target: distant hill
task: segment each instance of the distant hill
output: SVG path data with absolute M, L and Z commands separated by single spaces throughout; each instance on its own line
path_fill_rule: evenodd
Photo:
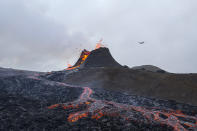
M 131 68 L 131 69 L 138 70 L 144 70 L 148 71 L 161 73 L 165 73 L 166 71 L 158 67 L 151 65 L 144 65 L 140 66 L 136 66 Z

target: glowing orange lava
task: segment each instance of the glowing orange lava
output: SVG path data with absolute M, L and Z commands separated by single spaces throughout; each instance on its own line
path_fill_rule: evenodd
M 96 44 L 96 48 L 94 49 L 98 49 L 105 46 L 102 44 L 103 39 L 99 40 L 100 41 Z
M 100 100 L 95 99 L 90 97 L 93 92 L 89 87 L 83 87 L 83 92 L 78 99 L 72 102 L 57 104 L 48 107 L 50 110 L 59 106 L 63 108 L 64 109 L 72 109 L 76 108 L 80 109 L 80 108 L 85 106 L 87 108 L 86 109 L 69 115 L 68 120 L 70 122 L 75 122 L 82 118 L 89 117 L 90 117 L 97 120 L 104 116 L 110 116 L 114 117 L 117 116 L 121 117 L 126 120 L 129 121 L 133 119 L 133 114 L 131 114 L 135 111 L 141 113 L 147 120 L 151 122 L 152 121 L 159 122 L 159 123 L 173 127 L 175 131 L 185 131 L 187 130 L 183 125 L 187 126 L 191 128 L 197 128 L 197 117 L 191 116 L 184 114 L 180 111 L 172 110 L 171 109 L 165 110 L 154 108 L 148 108 L 148 109 L 144 107 L 131 105 L 123 104 L 110 101 Z M 186 118 L 194 121 L 196 122 L 187 122 L 180 120 L 179 121 L 179 117 Z M 165 116 L 166 118 L 161 117 L 161 115 Z
M 72 65 L 68 63 L 67 66 L 68 68 L 72 67 Z
M 92 52 L 85 50 L 81 53 L 81 55 L 79 59 L 75 65 L 73 66 L 69 64 L 68 65 L 66 70 L 70 70 L 75 69 L 79 67 L 83 64 L 90 54 Z M 95 50 L 100 48 L 105 46 L 102 44 L 103 39 L 102 41 L 102 38 L 96 45 L 96 46 Z
M 84 50 L 81 55 L 79 59 L 75 65 L 73 66 L 69 64 L 67 69 L 65 70 L 71 70 L 77 68 L 81 66 L 81 63 L 82 65 L 90 54 L 90 52 L 86 50 Z

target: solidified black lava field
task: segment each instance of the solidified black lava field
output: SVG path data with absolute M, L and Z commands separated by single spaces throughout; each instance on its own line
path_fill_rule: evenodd
M 128 131 L 158 131 L 175 130 L 179 131 L 186 130 L 197 130 L 197 106 L 194 106 L 186 104 L 177 103 L 176 101 L 168 100 L 162 100 L 154 98 L 143 97 L 136 95 L 132 95 L 129 93 L 110 90 L 104 88 L 100 88 L 96 86 L 81 86 L 70 83 L 68 85 L 63 78 L 66 77 L 73 73 L 80 72 L 80 70 L 74 70 L 45 73 L 16 70 L 10 69 L 0 68 L 0 130 L 4 130 L 8 131 L 11 130 L 15 131 L 28 130 L 63 130 L 67 131 L 71 130 L 78 131 L 78 130 L 85 131 L 89 130 L 102 131 L 104 130 L 109 131 L 119 130 Z

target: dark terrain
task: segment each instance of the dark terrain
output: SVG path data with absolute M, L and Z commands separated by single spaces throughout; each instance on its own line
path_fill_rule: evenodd
M 191 104 L 197 106 L 197 74 L 184 74 L 162 73 L 154 72 L 143 70 L 135 70 L 127 68 L 104 68 L 100 67 L 102 68 L 94 68 L 82 69 L 77 72 L 74 72 L 66 76 L 62 75 L 60 79 L 67 83 L 73 83 L 77 85 L 89 86 L 96 87 L 101 87 L 107 89 L 115 90 L 132 94 L 149 97 L 163 99 L 168 99 L 178 101 L 178 102 Z M 51 77 L 55 77 L 55 73 Z M 61 72 L 58 73 L 61 74 Z
M 169 131 L 174 130 L 178 131 L 187 130 L 197 130 L 197 74 L 177 74 L 169 73 L 158 68 L 154 71 L 143 68 L 132 69 L 118 64 L 114 59 L 110 59 L 109 51 L 104 49 L 100 49 L 96 51 L 97 55 L 91 52 L 87 59 L 88 63 L 84 63 L 78 68 L 67 70 L 44 73 L 45 72 L 36 72 L 17 70 L 4 68 L 0 68 L 0 130 L 6 131 L 37 130 L 65 130 L 84 131 L 91 130 L 99 131 L 103 130 L 110 131 L 118 130 L 129 131 Z M 107 55 L 107 60 L 99 60 Z M 102 50 L 107 51 L 105 56 Z M 94 62 L 95 56 L 98 61 Z

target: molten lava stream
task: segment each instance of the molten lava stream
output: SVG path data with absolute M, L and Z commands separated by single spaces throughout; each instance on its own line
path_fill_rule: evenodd
M 75 65 L 73 66 L 69 64 L 68 65 L 68 66 L 66 70 L 70 70 L 75 69 L 81 66 L 85 61 L 91 53 L 90 51 L 84 50 L 83 50 L 81 54 L 79 59 Z M 105 46 L 102 44 L 103 39 L 102 41 L 102 38 L 96 45 L 96 46 L 95 50 L 100 48 Z
M 71 70 L 77 68 L 81 66 L 81 63 L 82 65 L 90 54 L 90 52 L 86 50 L 84 50 L 81 55 L 80 58 L 75 65 L 76 66 L 73 66 L 69 64 L 68 63 L 68 68 L 65 70 Z
M 70 122 L 75 122 L 82 118 L 89 117 L 90 117 L 97 120 L 103 117 L 104 116 L 113 116 L 113 117 L 117 116 L 121 117 L 127 121 L 134 120 L 134 112 L 137 112 L 143 115 L 145 119 L 149 120 L 150 124 L 153 122 L 157 122 L 161 124 L 167 125 L 174 128 L 175 131 L 184 131 L 188 130 L 184 127 L 186 126 L 189 128 L 193 129 L 197 129 L 197 118 L 193 116 L 191 116 L 184 114 L 179 111 L 168 110 L 164 110 L 160 109 L 155 111 L 155 108 L 148 109 L 144 107 L 131 105 L 123 104 L 110 101 L 100 100 L 95 99 L 90 97 L 93 92 L 89 87 L 83 87 L 83 91 L 79 98 L 76 100 L 71 102 L 52 105 L 47 109 L 51 109 L 56 108 L 59 106 L 66 110 L 68 109 L 72 109 L 76 108 L 80 109 L 85 106 L 85 110 L 84 107 L 81 111 L 73 113 L 69 115 L 68 120 Z M 184 120 L 179 120 L 179 117 L 192 120 L 194 122 L 182 121 Z

